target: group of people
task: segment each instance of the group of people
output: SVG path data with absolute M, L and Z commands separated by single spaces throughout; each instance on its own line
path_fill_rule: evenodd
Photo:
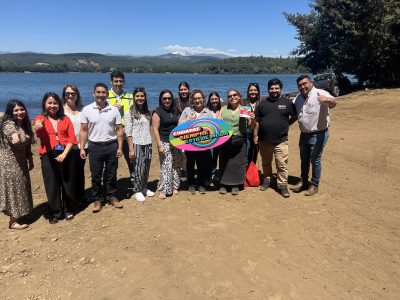
M 259 188 L 264 191 L 271 187 L 272 161 L 275 157 L 277 176 L 277 187 L 284 198 L 289 197 L 288 184 L 288 136 L 289 126 L 298 120 L 301 132 L 300 138 L 301 180 L 291 189 L 295 192 L 306 190 L 306 195 L 311 196 L 317 194 L 321 172 L 321 154 L 329 136 L 329 108 L 336 106 L 336 100 L 327 92 L 314 87 L 308 75 L 302 75 L 297 80 L 299 92 L 293 101 L 281 95 L 283 84 L 277 77 L 268 82 L 268 96 L 262 99 L 258 83 L 249 83 L 245 100 L 237 89 L 229 89 L 224 103 L 217 92 L 211 92 L 207 100 L 203 91 L 198 89 L 192 90 L 187 82 L 180 82 L 178 89 L 178 95 L 175 99 L 171 90 L 162 90 L 159 96 L 159 107 L 150 113 L 145 89 L 140 87 L 129 93 L 124 91 L 125 77 L 121 71 L 113 71 L 110 76 L 112 88 L 103 83 L 95 83 L 93 91 L 94 102 L 84 107 L 79 90 L 75 85 L 69 84 L 64 87 L 60 98 L 55 92 L 46 93 L 42 100 L 42 113 L 34 119 L 32 127 L 26 107 L 20 100 L 13 99 L 8 102 L 0 127 L 0 211 L 10 216 L 9 229 L 26 229 L 28 225 L 24 216 L 28 215 L 33 205 L 29 172 L 34 166 L 31 149 L 35 132 L 40 141 L 38 149 L 48 206 L 48 219 L 50 224 L 55 224 L 61 219 L 71 220 L 79 209 L 86 206 L 84 167 L 88 157 L 91 175 L 93 212 L 98 213 L 106 202 L 116 208 L 123 208 L 122 204 L 117 198 L 117 178 L 118 158 L 124 156 L 129 168 L 134 200 L 142 202 L 156 194 L 147 187 L 152 156 L 152 135 L 160 157 L 160 173 L 158 185 L 158 195 L 160 199 L 179 194 L 182 169 L 186 170 L 189 193 L 205 194 L 207 182 L 219 182 L 219 193 L 237 195 L 245 183 L 247 166 L 261 155 L 263 170 L 263 179 Z M 200 118 L 218 118 L 227 122 L 234 128 L 231 138 L 219 147 L 203 151 L 182 151 L 172 146 L 169 141 L 170 132 L 181 123 Z M 243 106 L 249 107 L 251 112 L 245 117 L 239 113 Z M 308 181 L 310 164 L 312 168 L 311 182 Z

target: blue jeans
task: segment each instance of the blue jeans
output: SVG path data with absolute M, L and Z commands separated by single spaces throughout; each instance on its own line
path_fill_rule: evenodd
M 321 164 L 321 158 L 323 150 L 329 137 L 328 129 L 327 130 L 314 133 L 301 133 L 299 142 L 301 163 L 301 176 L 303 183 L 308 183 L 308 177 L 310 166 L 310 162 L 312 167 L 312 173 L 311 184 L 318 187 L 320 180 L 322 167 Z

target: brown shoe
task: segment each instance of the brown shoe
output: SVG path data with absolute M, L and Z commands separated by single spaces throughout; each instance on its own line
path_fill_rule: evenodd
M 314 196 L 317 192 L 318 194 L 318 187 L 313 185 L 311 185 L 309 189 L 306 191 L 305 195 L 308 196 Z
M 290 186 L 290 190 L 291 190 L 295 193 L 299 193 L 304 190 L 308 188 L 307 187 L 305 183 L 304 185 L 302 180 L 300 180 L 297 184 L 291 187 Z
M 92 209 L 93 213 L 95 213 L 100 212 L 102 208 L 102 204 L 101 201 L 95 201 L 93 205 L 93 211 Z
M 110 199 L 110 204 L 115 208 L 123 208 L 123 206 L 121 202 L 116 199 L 112 199 L 111 201 Z

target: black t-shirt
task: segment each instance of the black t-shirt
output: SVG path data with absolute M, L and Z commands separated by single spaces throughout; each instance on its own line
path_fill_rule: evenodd
M 290 117 L 296 116 L 296 112 L 295 107 L 291 100 L 285 97 L 281 97 L 276 100 L 269 97 L 259 103 L 255 110 L 255 117 L 259 119 L 259 129 L 258 134 L 259 140 L 274 144 L 278 144 L 287 141 L 288 139 L 289 121 Z
M 160 125 L 159 130 L 160 136 L 160 140 L 164 142 L 168 142 L 169 140 L 169 136 L 171 132 L 178 124 L 179 119 L 180 115 L 178 111 L 175 107 L 168 111 L 166 110 L 162 107 L 158 107 L 155 111 L 156 112 L 160 119 Z

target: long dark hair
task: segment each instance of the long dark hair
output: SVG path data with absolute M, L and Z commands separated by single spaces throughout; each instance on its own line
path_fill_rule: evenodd
M 206 105 L 209 110 L 212 110 L 211 99 L 212 96 L 214 96 L 218 97 L 219 101 L 218 106 L 217 106 L 219 111 L 220 109 L 221 111 L 221 99 L 218 92 L 214 91 L 212 91 L 209 95 L 207 103 L 207 105 Z
M 75 85 L 71 84 L 68 84 L 64 86 L 62 93 L 62 101 L 64 106 L 66 103 L 66 97 L 65 93 L 67 88 L 71 88 L 77 95 L 77 100 L 76 98 L 75 107 L 79 110 L 77 111 L 81 111 L 83 107 L 82 101 L 79 89 Z
M 250 97 L 249 92 L 251 87 L 255 87 L 257 89 L 258 93 L 257 100 L 255 101 L 256 105 L 256 107 L 259 103 L 261 98 L 261 94 L 259 84 L 257 83 L 249 83 L 248 87 L 247 88 L 247 101 L 250 102 Z
M 179 83 L 178 88 L 178 93 L 176 106 L 179 112 L 182 112 L 182 106 L 181 104 L 184 99 L 181 98 L 180 93 L 179 91 L 182 86 L 186 87 L 188 90 L 188 96 L 186 101 L 190 101 L 190 94 L 191 96 L 190 86 L 188 82 L 184 81 L 183 81 Z
M 134 117 L 137 121 L 140 117 L 140 114 L 144 114 L 147 119 L 149 120 L 151 119 L 151 115 L 150 111 L 148 107 L 147 99 L 147 95 L 145 91 L 145 88 L 141 87 L 137 87 L 133 92 L 133 99 L 135 99 L 135 95 L 139 92 L 141 92 L 144 94 L 145 100 L 141 108 L 140 109 L 135 100 L 132 106 L 131 104 L 130 110 L 132 119 L 132 121 Z
M 52 92 L 48 92 L 44 94 L 42 101 L 42 115 L 46 117 L 47 119 L 49 116 L 49 115 L 45 107 L 45 104 L 48 99 L 52 97 L 53 98 L 55 99 L 59 106 L 59 108 L 56 114 L 56 118 L 62 120 L 64 117 L 65 116 L 64 111 L 63 104 L 60 98 L 56 93 Z
M 25 110 L 26 114 L 21 126 L 26 133 L 30 138 L 32 144 L 34 141 L 34 134 L 32 128 L 31 122 L 29 118 L 28 112 L 24 103 L 17 99 L 12 99 L 10 100 L 9 100 L 6 106 L 5 112 L 2 118 L 0 128 L 0 142 L 3 146 L 4 144 L 4 135 L 3 128 L 5 121 L 9 121 L 15 122 L 15 126 L 20 126 L 16 123 L 14 119 L 13 111 L 14 109 L 17 105 L 23 107 Z

